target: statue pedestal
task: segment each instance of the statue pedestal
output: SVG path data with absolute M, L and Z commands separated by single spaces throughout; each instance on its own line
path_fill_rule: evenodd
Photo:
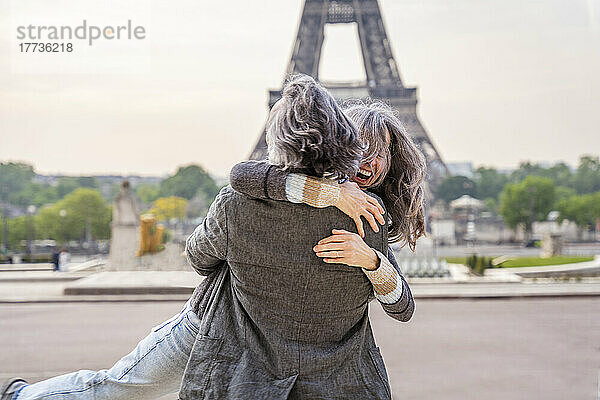
M 129 227 L 119 227 L 119 229 L 113 229 L 113 234 L 117 234 L 121 241 L 116 243 L 116 246 L 111 243 L 111 249 L 108 262 L 103 270 L 110 271 L 191 271 L 189 266 L 185 257 L 183 247 L 174 243 L 167 243 L 164 250 L 153 254 L 149 254 L 139 257 L 135 256 L 139 239 L 139 234 L 136 228 L 130 229 L 126 229 Z
M 112 233 L 109 256 L 109 260 L 106 266 L 106 270 L 115 271 L 119 270 L 124 271 L 141 270 L 138 258 L 136 255 L 139 244 L 139 230 L 137 226 L 133 225 L 128 226 L 124 225 L 112 227 Z
M 129 181 L 122 181 L 121 190 L 115 198 L 113 206 L 113 215 L 111 231 L 111 238 L 109 256 L 109 261 L 105 268 L 112 271 L 122 270 L 126 271 L 136 270 L 140 269 L 136 253 L 139 246 L 139 230 L 138 226 L 139 222 L 138 209 L 136 198 L 130 191 L 130 186 Z
M 184 254 L 184 247 L 175 243 L 165 243 L 165 249 L 159 252 L 153 254 L 149 254 L 139 257 L 139 261 L 140 269 L 154 271 L 190 271 L 191 269 Z
M 556 256 L 562 255 L 562 249 L 563 245 L 562 236 L 559 234 L 546 234 L 542 240 L 542 248 L 541 257 L 546 258 Z

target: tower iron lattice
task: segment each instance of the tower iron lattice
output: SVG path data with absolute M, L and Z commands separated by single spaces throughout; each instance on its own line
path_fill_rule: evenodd
M 428 167 L 428 189 L 435 187 L 440 179 L 449 172 L 440 155 L 418 117 L 416 108 L 418 100 L 416 87 L 404 87 L 384 26 L 379 5 L 377 0 L 305 0 L 304 6 L 286 76 L 301 73 L 319 79 L 319 66 L 325 34 L 325 25 L 356 23 L 366 78 L 366 82 L 339 83 L 335 84 L 322 83 L 334 96 L 340 102 L 350 99 L 368 99 L 385 101 L 396 110 L 407 130 L 426 156 Z M 265 129 L 264 129 L 250 156 L 250 159 L 264 159 L 266 155 Z M 281 96 L 281 90 L 270 90 L 268 104 L 269 110 Z

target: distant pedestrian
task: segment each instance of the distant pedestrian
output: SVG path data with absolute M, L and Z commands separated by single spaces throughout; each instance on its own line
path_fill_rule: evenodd
M 60 251 L 59 253 L 58 248 L 54 248 L 52 253 L 52 257 L 53 271 L 59 271 L 59 257 Z
M 58 270 L 63 272 L 67 271 L 67 266 L 70 261 L 70 254 L 67 250 L 67 249 L 63 247 L 60 251 L 58 258 L 58 262 L 59 266 L 58 265 Z

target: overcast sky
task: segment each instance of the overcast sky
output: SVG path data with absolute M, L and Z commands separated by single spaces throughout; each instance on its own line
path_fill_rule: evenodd
M 295 36 L 302 4 L 300 0 L 227 1 L 189 0 L 158 1 L 76 0 L 3 0 L 0 9 L 0 160 L 25 160 L 42 173 L 88 174 L 97 173 L 160 175 L 173 172 L 180 164 L 199 163 L 216 175 L 224 177 L 235 163 L 248 157 L 266 118 L 267 89 L 280 87 Z M 515 167 L 521 160 L 575 162 L 582 153 L 600 154 L 600 0 L 380 0 L 387 31 L 405 85 L 419 87 L 418 114 L 445 161 L 471 161 L 476 165 Z M 73 54 L 20 55 L 15 27 L 30 24 L 81 24 L 83 19 L 94 25 L 118 24 L 130 20 L 146 29 L 146 39 L 135 42 L 100 42 L 91 46 L 77 41 Z M 321 68 L 322 79 L 361 79 L 364 74 L 357 48 L 355 28 L 351 25 L 328 27 Z

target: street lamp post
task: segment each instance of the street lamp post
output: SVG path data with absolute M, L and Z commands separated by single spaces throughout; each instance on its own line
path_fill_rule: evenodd
M 7 206 L 7 202 L 8 188 L 6 184 L 3 184 L 1 189 L 2 195 L 1 194 L 3 209 L 4 235 L 4 244 L 5 250 L 9 255 L 9 249 L 10 245 L 9 238 L 8 215 Z
M 8 214 L 6 204 L 3 204 L 3 229 L 4 245 L 4 249 L 7 255 L 8 253 L 9 255 L 9 241 L 8 234 L 9 236 L 8 219 Z
M 67 215 L 67 211 L 65 209 L 61 209 L 59 212 L 59 216 L 61 217 L 61 238 L 64 246 L 65 245 L 66 247 L 66 242 L 67 242 L 66 238 L 66 234 L 65 221 Z
M 86 256 L 90 256 L 91 238 L 91 228 L 89 216 L 87 216 L 85 222 L 85 252 Z
M 36 211 L 36 206 L 34 205 L 29 205 L 27 209 L 28 217 L 28 232 L 27 249 L 27 253 L 29 260 L 29 262 L 31 262 L 32 254 L 32 243 L 34 234 L 33 217 Z

